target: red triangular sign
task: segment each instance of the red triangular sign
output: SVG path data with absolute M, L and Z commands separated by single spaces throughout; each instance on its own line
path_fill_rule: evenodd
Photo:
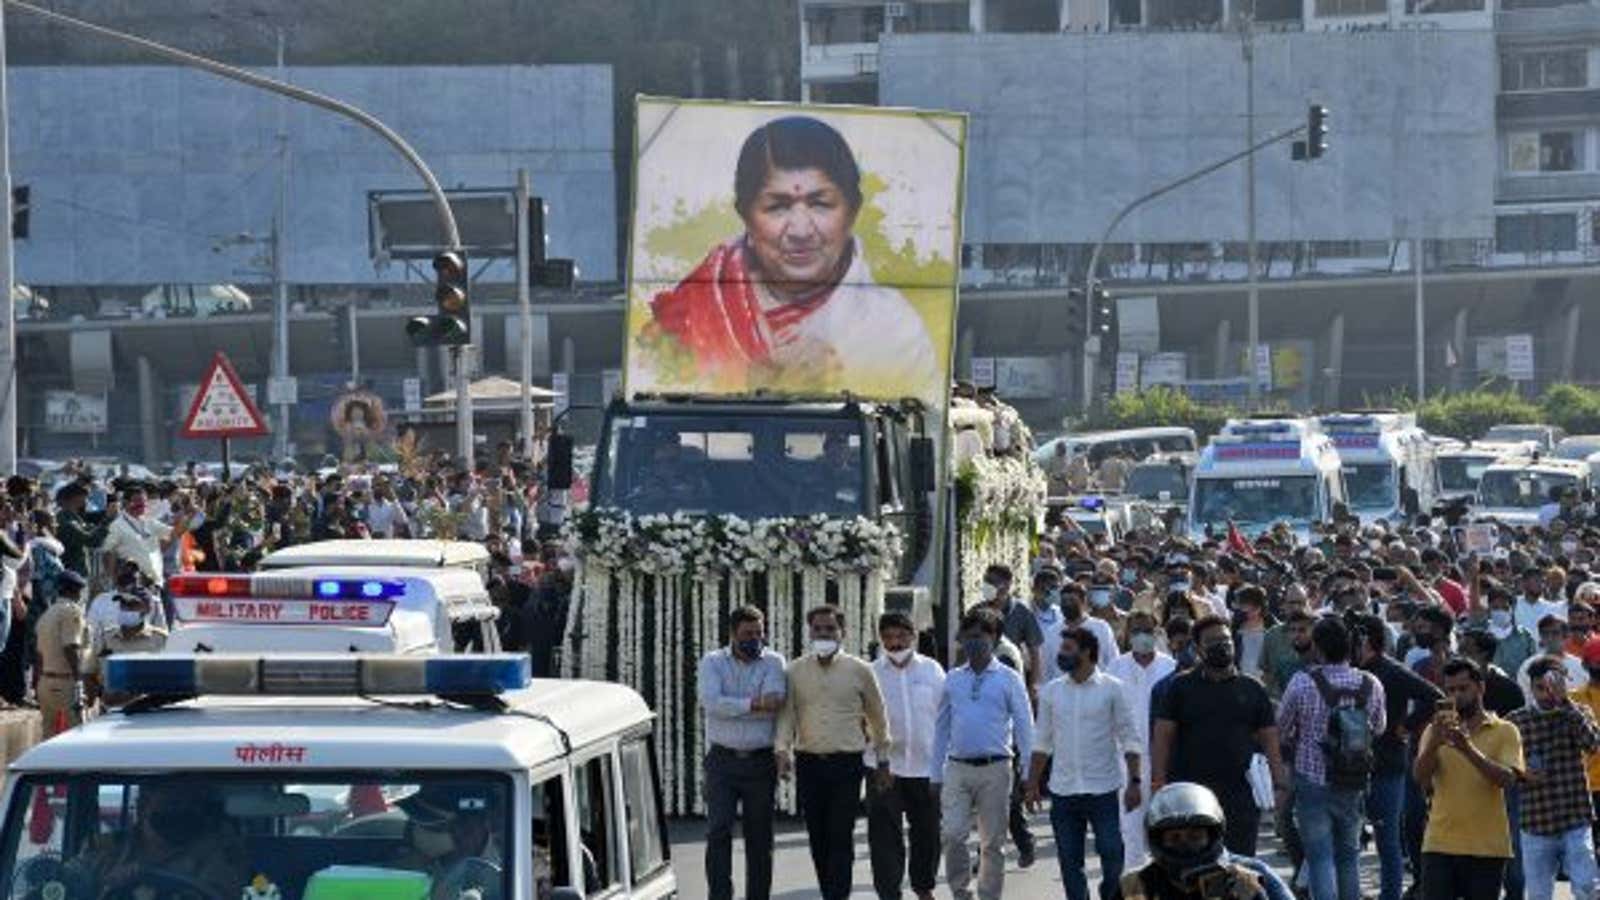
M 269 433 L 264 417 L 250 398 L 232 365 L 219 351 L 214 357 L 193 398 L 181 432 L 184 438 L 223 438 L 261 436 Z

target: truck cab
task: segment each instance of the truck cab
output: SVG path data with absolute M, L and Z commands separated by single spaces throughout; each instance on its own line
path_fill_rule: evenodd
M 1197 464 L 1190 495 L 1188 525 L 1192 535 L 1221 531 L 1231 522 L 1247 535 L 1258 535 L 1281 521 L 1288 524 L 1302 543 L 1310 540 L 1310 525 L 1330 520 L 1346 503 L 1343 473 L 1336 447 L 1313 419 L 1245 419 L 1229 421 L 1202 453 Z

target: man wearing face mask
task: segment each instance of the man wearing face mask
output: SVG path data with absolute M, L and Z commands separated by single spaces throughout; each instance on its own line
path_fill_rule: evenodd
M 928 774 L 931 761 L 933 728 L 946 675 L 938 662 L 915 652 L 916 630 L 909 616 L 897 610 L 882 614 L 878 627 L 880 649 L 872 667 L 883 694 L 890 730 L 895 739 L 890 755 L 892 782 L 886 789 L 870 783 L 868 787 L 868 832 L 874 888 L 883 900 L 900 898 L 902 882 L 909 873 L 909 883 L 919 900 L 932 899 L 939 859 L 939 812 L 930 792 Z M 907 825 L 909 829 L 909 872 L 907 861 Z M 877 760 L 868 752 L 869 768 Z
M 1497 641 L 1493 663 L 1506 673 L 1515 673 L 1537 650 L 1533 631 L 1516 623 L 1512 594 L 1494 580 L 1483 574 L 1477 574 L 1469 582 L 1467 623 L 1470 627 L 1485 628 Z
M 818 606 L 805 613 L 809 636 L 808 652 L 787 666 L 788 692 L 778 714 L 775 744 L 779 776 L 795 773 L 797 795 L 804 814 L 813 864 L 823 900 L 845 900 L 851 891 L 854 851 L 853 834 L 864 774 L 863 755 L 870 745 L 876 760 L 874 776 L 880 789 L 892 784 L 889 751 L 892 743 L 882 695 L 870 664 L 841 650 L 845 624 L 834 606 Z
M 1062 607 L 1064 626 L 1068 628 L 1085 628 L 1094 634 L 1102 647 L 1115 648 L 1119 646 L 1115 635 L 1109 623 L 1104 620 L 1089 615 L 1088 593 L 1080 583 L 1067 583 L 1062 589 Z M 1104 670 L 1109 664 L 1110 660 L 1102 659 L 1097 662 L 1097 668 Z
M 210 788 L 183 783 L 139 784 L 136 815 L 130 829 L 117 836 L 98 836 L 84 853 L 68 863 L 69 882 L 94 884 L 94 890 L 82 896 L 157 897 L 159 887 L 171 888 L 171 881 L 160 881 L 148 872 L 171 872 L 207 890 L 210 897 L 233 897 L 251 877 L 244 866 L 248 856 L 236 842 L 222 833 L 224 814 L 221 800 Z
M 396 864 L 400 867 L 428 873 L 432 880 L 431 900 L 456 900 L 463 896 L 498 898 L 505 852 L 496 824 L 499 814 L 496 793 L 479 784 L 443 782 L 425 785 L 417 791 L 397 801 L 395 805 L 406 815 L 406 833 L 410 848 Z M 465 894 L 475 888 L 476 894 Z
M 715 900 L 732 900 L 732 834 L 734 822 L 741 816 L 746 860 L 746 897 L 763 900 L 769 895 L 772 875 L 773 825 L 777 771 L 774 749 L 776 717 L 787 691 L 783 657 L 766 647 L 763 613 L 748 604 L 731 612 L 729 646 L 705 654 L 698 666 L 698 696 L 705 718 L 707 752 L 704 762 L 707 823 L 705 866 L 709 897 Z
M 1113 559 L 1101 559 L 1096 566 L 1087 594 L 1089 605 L 1088 613 L 1091 617 L 1109 625 L 1114 635 L 1122 635 L 1125 631 L 1126 615 L 1119 604 L 1119 597 L 1123 592 L 1117 583 L 1118 565 Z M 1131 595 L 1126 605 L 1131 606 Z
M 1565 621 L 1567 617 L 1567 606 L 1564 600 L 1547 596 L 1547 584 L 1544 571 L 1535 566 L 1529 566 L 1521 572 L 1520 577 L 1522 592 L 1517 598 L 1513 611 L 1517 626 L 1535 632 L 1539 623 L 1546 615 L 1554 615 Z
M 1012 593 L 1013 573 L 1009 567 L 994 563 L 985 571 L 981 589 L 984 600 L 1001 616 L 1004 636 L 1022 651 L 1024 660 L 1024 673 L 1030 698 L 1036 697 L 1037 687 L 1041 683 L 1044 666 L 1041 651 L 1045 638 L 1038 619 L 1029 605 L 1015 598 Z
M 983 900 L 1000 900 L 1004 882 L 1003 842 L 1006 836 L 1013 775 L 1013 747 L 1033 747 L 1033 715 L 1021 675 L 998 662 L 993 653 L 1001 633 L 1001 622 L 993 610 L 979 607 L 964 613 L 958 635 L 967 662 L 948 673 L 937 712 L 929 773 L 932 791 L 941 808 L 941 842 L 944 849 L 946 875 L 954 900 L 973 900 L 973 874 L 967 842 L 976 817 L 980 849 L 977 896 Z
M 1117 656 L 1106 670 L 1121 683 L 1125 701 L 1132 713 L 1138 736 L 1138 745 L 1141 767 L 1136 774 L 1141 785 L 1149 785 L 1151 778 L 1150 749 L 1150 716 L 1153 690 L 1156 684 L 1177 670 L 1177 662 L 1170 656 L 1158 651 L 1155 617 L 1147 611 L 1137 610 L 1128 616 L 1129 651 Z M 1143 821 L 1145 805 L 1142 796 L 1139 805 L 1122 811 L 1120 825 L 1126 860 L 1134 865 L 1142 861 L 1147 851 Z
M 103 660 L 109 656 L 131 654 L 155 654 L 163 651 L 168 635 L 166 631 L 150 625 L 148 619 L 152 601 L 148 592 L 140 590 L 118 594 L 117 599 L 117 627 L 100 631 L 94 637 L 91 654 L 85 664 L 87 683 L 87 696 L 90 703 L 101 700 L 108 706 L 119 706 L 126 698 L 102 693 L 101 675 Z
M 1566 685 L 1580 687 L 1587 684 L 1588 677 L 1580 658 L 1565 651 L 1568 624 L 1551 614 L 1540 621 L 1538 633 L 1541 655 L 1532 657 L 1517 670 L 1516 679 L 1528 706 L 1535 704 L 1534 684 L 1537 679 L 1530 675 L 1531 666 L 1543 659 L 1555 659 L 1563 665 Z
M 1600 727 L 1587 708 L 1576 703 L 1568 696 L 1563 663 L 1553 656 L 1537 657 L 1529 668 L 1534 702 L 1507 717 L 1520 733 L 1526 766 L 1521 788 L 1520 849 L 1528 900 L 1551 900 L 1558 871 L 1567 871 L 1575 899 L 1596 896 L 1596 860 L 1592 829 L 1596 814 L 1587 782 L 1584 757 L 1600 749 Z
M 1055 657 L 1060 645 L 1061 631 L 1065 623 L 1061 609 L 1061 576 L 1058 570 L 1052 567 L 1038 571 L 1032 578 L 1031 606 L 1043 638 L 1040 650 L 1042 671 L 1039 677 L 1040 684 L 1049 682 L 1061 674 L 1057 669 Z
M 1254 754 L 1260 752 L 1268 759 L 1276 789 L 1286 792 L 1288 784 L 1270 698 L 1259 682 L 1240 674 L 1235 666 L 1233 638 L 1226 619 L 1209 617 L 1196 623 L 1192 631 L 1203 665 L 1196 671 L 1174 678 L 1157 711 L 1152 742 L 1152 790 L 1172 781 L 1193 781 L 1214 790 L 1228 816 L 1227 846 L 1232 852 L 1253 856 L 1261 814 L 1246 776 Z

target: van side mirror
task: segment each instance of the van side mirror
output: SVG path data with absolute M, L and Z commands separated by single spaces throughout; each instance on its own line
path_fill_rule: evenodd
M 931 492 L 937 488 L 937 468 L 935 447 L 932 438 L 925 436 L 918 436 L 911 439 L 909 449 L 911 472 L 915 490 L 922 493 Z
M 566 490 L 571 488 L 574 480 L 573 461 L 574 444 L 571 436 L 557 433 L 549 436 L 546 458 L 548 487 L 557 490 Z

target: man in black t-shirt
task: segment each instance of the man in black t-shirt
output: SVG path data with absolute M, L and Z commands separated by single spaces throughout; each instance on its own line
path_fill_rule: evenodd
M 1227 815 L 1225 843 L 1231 853 L 1254 856 L 1261 814 L 1246 778 L 1253 753 L 1262 752 L 1270 763 L 1275 787 L 1281 792 L 1288 786 L 1270 699 L 1261 682 L 1237 672 L 1231 631 L 1226 620 L 1214 616 L 1201 619 L 1192 630 L 1202 665 L 1194 671 L 1174 678 L 1161 700 L 1152 737 L 1152 791 L 1158 791 L 1165 783 L 1187 781 L 1203 785 L 1215 792 Z

